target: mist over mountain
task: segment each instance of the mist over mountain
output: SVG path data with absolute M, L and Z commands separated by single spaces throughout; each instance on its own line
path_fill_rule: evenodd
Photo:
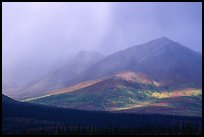
M 2 37 L 3 41 L 2 46 L 2 77 L 4 93 L 5 93 L 5 86 L 9 93 L 25 88 L 28 85 L 35 82 L 61 65 L 61 61 L 66 61 L 82 50 L 94 50 L 105 55 L 109 55 L 120 50 L 160 37 L 165 36 L 173 40 L 178 41 L 187 47 L 196 51 L 202 52 L 202 3 L 159 3 L 147 3 L 143 2 L 137 3 L 107 3 L 103 2 L 101 3 L 17 3 L 2 3 Z
M 196 87 L 200 88 L 202 81 L 202 57 L 201 53 L 196 52 L 184 46 L 165 37 L 162 37 L 157 39 L 119 51 L 105 57 L 98 53 L 94 51 L 81 51 L 70 59 L 64 62 L 53 71 L 47 74 L 41 78 L 31 83 L 24 88 L 17 91 L 16 93 L 16 88 L 13 93 L 8 90 L 7 94 L 17 98 L 35 97 L 48 94 L 55 90 L 67 87 L 84 81 L 91 80 L 112 75 L 125 71 L 131 71 L 137 73 L 141 73 L 148 76 L 152 80 L 159 82 L 160 86 L 172 88 L 183 88 L 190 87 L 196 88 Z
M 124 50 L 119 51 L 110 55 L 106 57 L 102 60 L 98 62 L 92 67 L 82 74 L 78 75 L 73 81 L 68 81 L 67 84 L 68 85 L 86 80 L 94 79 L 106 75 L 110 75 L 118 72 L 127 70 L 130 71 L 143 73 L 149 76 L 153 79 L 157 81 L 164 86 L 175 86 L 179 85 L 179 86 L 183 84 L 197 87 L 201 87 L 202 79 L 202 55 L 190 49 L 185 47 L 180 44 L 169 39 L 164 37 L 139 45 L 134 46 Z
M 50 93 L 49 92 L 49 91 L 65 87 L 65 82 L 70 80 L 77 75 L 84 71 L 103 58 L 103 55 L 100 54 L 94 51 L 80 51 L 79 53 L 65 62 L 60 66 L 59 66 L 53 71 L 47 74 L 40 79 L 36 80 L 36 82 L 34 82 L 26 86 L 26 88 L 19 90 L 13 97 L 17 98 L 21 97 L 21 98 L 25 97 L 38 96 L 46 94 Z

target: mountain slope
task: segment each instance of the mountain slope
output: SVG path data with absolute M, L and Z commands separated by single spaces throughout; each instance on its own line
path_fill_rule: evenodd
M 81 74 L 76 76 L 73 80 L 65 82 L 67 86 L 78 83 L 84 81 L 98 78 L 102 77 L 106 75 L 110 75 L 122 71 L 130 71 L 143 73 L 161 84 L 165 86 L 174 87 L 180 86 L 201 87 L 202 79 L 202 56 L 196 52 L 192 51 L 192 50 L 185 47 L 178 43 L 168 39 L 168 38 L 163 37 L 158 39 L 139 45 L 114 53 L 109 56 L 98 62 L 92 67 L 86 71 Z
M 201 89 L 190 88 L 180 89 L 172 89 L 161 87 L 159 83 L 155 81 L 150 79 L 145 75 L 132 72 L 123 72 L 104 78 L 95 80 L 95 82 L 91 81 L 83 82 L 70 87 L 59 90 L 52 91 L 52 93 L 48 95 L 35 98 L 31 98 L 24 101 L 26 101 L 34 103 L 54 106 L 86 110 L 112 111 L 117 112 L 117 111 L 139 113 L 148 113 L 180 115 L 201 116 L 202 105 L 202 100 L 200 97 L 202 93 Z M 157 109 L 157 111 L 147 111 L 151 108 Z M 183 113 L 185 109 L 189 113 Z M 193 106 L 195 107 L 188 107 Z
M 41 79 L 34 83 L 28 87 L 22 90 L 18 96 L 15 98 L 21 98 L 38 96 L 49 93 L 49 91 L 65 87 L 65 82 L 70 80 L 78 74 L 89 68 L 91 66 L 98 61 L 104 57 L 100 54 L 96 52 L 92 51 L 81 51 L 62 66 L 58 67 L 55 71 L 48 74 Z

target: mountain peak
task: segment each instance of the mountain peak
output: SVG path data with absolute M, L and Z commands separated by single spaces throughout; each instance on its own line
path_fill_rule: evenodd
M 163 44 L 161 45 L 165 45 L 166 42 L 166 44 L 169 43 L 173 43 L 175 42 L 166 37 L 161 37 L 156 39 L 155 39 L 149 42 L 146 43 L 150 44 L 148 43 L 153 43 L 158 45 Z
M 171 50 L 172 46 L 178 45 L 177 43 L 172 40 L 168 39 L 170 38 L 165 37 L 161 37 L 150 41 L 143 44 L 141 44 L 141 45 L 143 49 L 143 46 L 147 48 L 148 51 L 157 50 L 161 52 L 162 51 L 164 51 L 164 49 L 169 48 L 170 48 Z
M 173 41 L 169 39 L 170 38 L 165 37 L 161 37 L 156 40 L 158 40 L 169 41 Z

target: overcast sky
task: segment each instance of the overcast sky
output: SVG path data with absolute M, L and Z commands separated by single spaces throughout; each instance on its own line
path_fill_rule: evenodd
M 12 77 L 18 79 L 21 77 L 23 80 L 22 71 L 24 75 L 32 75 L 34 76 L 39 73 L 46 73 L 47 69 L 60 60 L 63 59 L 68 58 L 81 50 L 95 50 L 105 55 L 107 55 L 119 50 L 127 48 L 134 45 L 140 44 L 164 36 L 180 43 L 196 51 L 202 52 L 202 3 L 165 3 L 144 3 L 140 2 L 132 3 L 77 3 L 40 3 L 10 3 L 12 2 L 6 3 L 4 1 L 2 12 L 3 19 L 2 23 L 3 33 L 2 31 L 3 44 L 2 48 L 3 52 L 3 78 L 8 79 Z

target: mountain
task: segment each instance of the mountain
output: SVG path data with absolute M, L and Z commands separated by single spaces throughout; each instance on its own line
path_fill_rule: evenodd
M 158 39 L 117 52 L 99 61 L 85 71 L 77 75 L 72 80 L 66 81 L 66 87 L 64 88 L 54 90 L 43 96 L 39 96 L 35 98 L 29 98 L 23 101 L 61 107 L 88 110 L 111 111 L 118 112 L 120 111 L 137 113 L 144 112 L 151 113 L 151 109 L 153 113 L 177 115 L 182 115 L 201 116 L 202 105 L 202 90 L 201 86 L 202 80 L 202 59 L 200 54 L 189 49 L 176 42 L 164 37 Z
M 158 39 L 139 45 L 134 46 L 129 48 L 112 54 L 99 61 L 86 71 L 81 74 L 76 76 L 75 78 L 70 81 L 66 81 L 66 85 L 72 85 L 84 81 L 99 78 L 108 75 L 123 71 L 132 71 L 138 73 L 142 73 L 148 76 L 161 84 L 161 85 L 171 87 L 185 86 L 196 87 L 202 87 L 202 54 L 195 52 L 190 49 L 185 47 L 180 44 L 169 39 L 164 37 Z
M 183 46 L 182 45 L 167 38 L 162 37 L 143 44 L 134 46 L 124 50 L 119 51 L 108 56 L 102 59 L 102 56 L 95 53 L 85 52 L 81 52 L 65 65 L 61 67 L 55 71 L 50 73 L 49 74 L 27 88 L 23 89 L 17 98 L 36 97 L 48 94 L 53 90 L 67 87 L 82 82 L 89 80 L 94 80 L 99 78 L 108 76 L 124 71 L 131 71 L 137 73 L 141 73 L 149 77 L 160 84 L 162 86 L 172 88 L 180 88 L 185 87 L 202 88 L 202 56 L 201 54 Z
M 46 94 L 49 94 L 49 91 L 65 87 L 66 85 L 66 81 L 68 81 L 75 77 L 77 75 L 84 71 L 90 67 L 95 63 L 103 58 L 103 55 L 100 54 L 94 51 L 80 51 L 80 52 L 69 60 L 63 65 L 59 67 L 54 71 L 48 74 L 36 82 L 31 84 L 31 85 L 24 89 L 22 89 L 19 93 L 21 94 L 16 95 L 15 98 L 19 98 L 32 97 L 38 96 Z
M 60 107 L 78 109 L 82 110 L 103 111 L 120 112 L 143 113 L 164 114 L 177 115 L 198 116 L 202 116 L 202 90 L 194 88 L 176 89 L 172 89 L 161 87 L 159 83 L 151 79 L 147 76 L 143 74 L 132 72 L 123 72 L 110 76 L 101 78 L 101 79 L 92 80 L 84 82 L 65 88 L 59 90 L 55 90 L 44 96 L 39 97 L 35 98 L 31 98 L 23 101 L 34 103 Z
M 162 134 L 166 133 L 170 134 L 176 125 L 178 125 L 178 121 L 185 126 L 190 124 L 194 134 L 202 134 L 201 126 L 202 128 L 202 117 L 187 117 L 181 116 L 159 115 L 132 114 L 118 113 L 97 112 L 91 111 L 83 111 L 71 109 L 66 109 L 46 106 L 20 102 L 14 100 L 2 94 L 2 134 L 16 134 L 21 135 L 26 134 L 30 135 L 35 134 L 82 134 L 128 134 L 130 130 L 134 130 L 134 134 L 149 134 L 156 133 Z M 176 133 L 187 134 L 187 127 L 185 132 L 177 128 Z M 161 125 L 165 130 L 160 130 Z M 128 129 L 128 132 L 125 131 Z M 120 129 L 120 131 L 117 130 Z M 133 134 L 133 132 L 130 133 Z

